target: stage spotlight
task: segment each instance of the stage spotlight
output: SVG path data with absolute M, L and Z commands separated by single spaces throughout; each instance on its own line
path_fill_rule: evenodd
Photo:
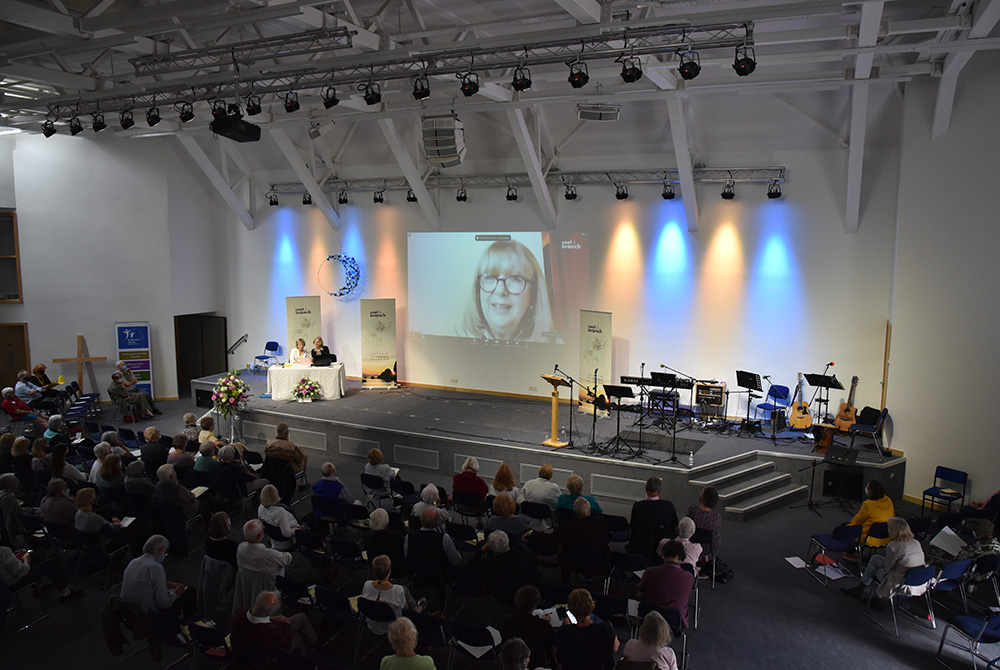
M 54 125 L 54 121 L 50 119 L 46 119 L 42 125 L 42 131 L 45 138 L 48 138 L 56 134 L 56 129 Z
M 698 76 L 701 70 L 700 61 L 700 57 L 697 52 L 691 51 L 680 53 L 680 63 L 678 71 L 684 80 L 692 80 Z
M 409 202 L 417 202 L 417 198 L 415 194 L 412 189 L 408 189 L 406 197 L 406 201 Z
M 513 186 L 508 186 L 506 194 L 506 201 L 516 201 L 518 198 L 517 189 Z
M 227 106 L 224 100 L 215 100 L 211 102 L 211 113 L 214 120 L 223 120 L 227 115 Z
M 457 75 L 462 82 L 460 89 L 465 97 L 470 97 L 479 92 L 479 79 L 477 74 L 473 72 L 468 72 L 466 73 L 460 73 Z
M 278 195 L 272 192 L 268 194 L 269 206 L 275 207 L 279 205 Z
M 564 198 L 567 200 L 573 200 L 577 199 L 577 192 L 575 188 L 572 184 L 566 184 L 565 189 Z
M 373 203 L 380 204 L 384 203 L 384 190 L 378 190 L 373 192 Z
M 767 191 L 767 197 L 770 199 L 777 199 L 782 197 L 782 192 L 779 184 L 777 180 L 773 180 L 769 185 Z
M 76 136 L 83 131 L 83 127 L 78 117 L 74 115 L 75 116 L 70 119 L 68 124 L 70 132 L 72 136 Z
M 300 104 L 296 92 L 290 91 L 285 95 L 283 105 L 286 113 L 294 113 L 300 109 Z
M 733 67 L 738 76 L 747 76 L 755 71 L 756 65 L 754 49 L 746 45 L 736 46 Z
M 312 205 L 313 203 L 311 195 L 308 193 L 304 193 L 302 197 L 302 204 L 305 206 Z
M 371 106 L 381 103 L 381 98 L 380 85 L 370 80 L 368 83 L 358 85 L 359 90 L 363 91 L 363 98 L 368 105 Z
M 340 101 L 333 86 L 325 87 L 321 93 L 324 106 L 325 109 L 330 109 L 339 104 Z
M 104 115 L 100 111 L 92 115 L 92 127 L 95 133 L 97 133 L 107 128 Z
M 193 103 L 187 102 L 183 102 L 180 106 L 179 117 L 182 123 L 187 123 L 194 119 L 195 115 L 193 109 Z
M 664 183 L 662 191 L 661 196 L 664 200 L 671 200 L 675 198 L 675 192 L 672 184 Z
M 641 79 L 643 75 L 640 62 L 637 58 L 629 57 L 622 60 L 622 69 L 620 75 L 622 79 L 625 83 L 633 83 Z
M 154 106 L 147 110 L 146 115 L 146 120 L 149 127 L 153 127 L 157 125 L 161 120 L 159 108 Z
M 616 185 L 616 191 L 615 196 L 617 200 L 624 200 L 628 199 L 629 195 L 628 189 L 626 184 L 623 183 Z
M 460 187 L 456 194 L 456 202 L 465 202 L 468 200 L 467 193 L 466 189 L 464 187 Z
M 261 113 L 262 109 L 261 100 L 258 95 L 249 95 L 244 98 L 244 100 L 246 107 L 246 113 L 251 116 Z
M 228 115 L 235 118 L 240 119 L 243 115 L 241 107 L 235 103 L 229 103 L 227 109 Z
M 725 200 L 731 200 L 735 198 L 734 186 L 734 182 L 731 178 L 725 185 L 721 193 L 721 197 Z
M 588 69 L 586 63 L 577 61 L 569 63 L 570 73 L 568 79 L 569 82 L 573 88 L 578 89 L 586 86 L 589 81 Z
M 338 204 L 344 205 L 348 203 L 348 194 L 346 189 L 341 190 L 338 196 Z
M 127 130 L 135 125 L 135 123 L 132 110 L 124 110 L 120 112 L 119 118 L 120 120 L 120 125 L 123 130 Z
M 512 87 L 514 90 L 519 92 L 527 90 L 531 88 L 532 82 L 530 75 L 530 70 L 526 67 L 519 66 L 515 69 L 512 81 Z
M 413 89 L 412 94 L 414 99 L 418 101 L 426 99 L 430 96 L 430 90 L 428 77 L 424 74 L 416 74 L 411 77 L 411 82 Z

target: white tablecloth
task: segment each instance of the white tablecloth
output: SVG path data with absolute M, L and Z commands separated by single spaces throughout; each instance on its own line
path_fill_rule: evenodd
M 321 387 L 323 399 L 337 399 L 343 395 L 346 387 L 346 374 L 342 363 L 335 363 L 328 367 L 293 366 L 289 367 L 273 367 L 268 369 L 268 391 L 274 400 L 292 400 L 294 387 L 302 379 L 310 379 L 318 382 Z

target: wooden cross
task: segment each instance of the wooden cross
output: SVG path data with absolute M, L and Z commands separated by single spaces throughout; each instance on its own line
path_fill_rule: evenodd
M 74 358 L 57 358 L 52 360 L 53 363 L 72 362 L 77 362 L 78 383 L 82 391 L 83 373 L 83 364 L 89 362 L 105 361 L 108 359 L 104 356 L 98 357 L 86 357 L 84 354 L 84 337 L 81 335 L 77 335 L 77 356 Z

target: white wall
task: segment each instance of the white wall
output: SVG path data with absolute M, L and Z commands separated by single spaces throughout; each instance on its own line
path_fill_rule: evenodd
M 995 53 L 975 55 L 960 77 L 950 131 L 937 140 L 930 140 L 936 85 L 910 85 L 906 92 L 902 153 L 897 282 L 888 405 L 894 418 L 895 442 L 908 456 L 907 492 L 916 496 L 931 483 L 935 466 L 941 464 L 970 472 L 973 497 L 982 500 L 1000 487 L 1000 461 L 993 451 L 997 442 L 992 425 L 996 404 L 996 373 L 1000 369 L 996 338 L 1000 328 L 997 298 L 1000 293 L 1000 273 L 997 268 L 1000 228 L 997 224 L 996 182 L 1000 169 L 1000 138 L 996 126 L 996 110 L 1000 108 L 1000 81 L 995 75 L 1000 59 Z

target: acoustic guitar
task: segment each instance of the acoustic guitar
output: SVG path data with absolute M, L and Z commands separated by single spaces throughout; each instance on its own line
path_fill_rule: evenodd
M 859 379 L 857 376 L 852 376 L 851 385 L 847 402 L 840 405 L 839 411 L 834 421 L 834 425 L 837 430 L 846 432 L 850 430 L 850 426 L 857 422 L 857 410 L 854 405 L 855 401 L 855 392 Z
M 793 429 L 805 430 L 811 427 L 812 423 L 812 418 L 809 409 L 809 403 L 804 400 L 804 388 L 805 382 L 802 373 L 798 373 L 798 386 L 794 395 L 800 399 L 792 403 L 788 421 L 789 426 Z

